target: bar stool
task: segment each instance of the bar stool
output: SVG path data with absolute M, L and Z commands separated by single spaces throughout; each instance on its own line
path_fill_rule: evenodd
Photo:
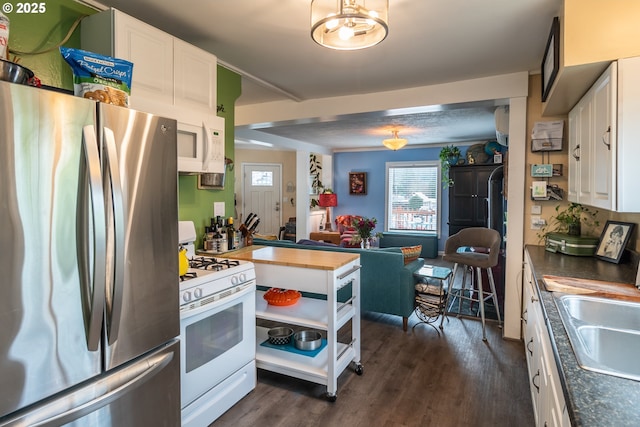
M 445 312 L 441 320 L 441 329 L 452 296 L 458 296 L 460 300 L 465 299 L 479 304 L 482 322 L 483 340 L 486 341 L 485 324 L 485 315 L 484 302 L 488 299 L 492 299 L 496 309 L 499 325 L 502 323 L 492 270 L 497 265 L 501 240 L 500 234 L 494 229 L 479 227 L 472 227 L 463 229 L 446 240 L 443 260 L 454 263 L 451 284 L 445 305 Z M 463 265 L 463 272 L 462 285 L 460 289 L 453 289 L 453 285 L 459 265 Z M 471 296 L 465 296 L 467 269 L 471 270 L 472 274 L 471 283 Z M 482 269 L 486 269 L 490 287 L 490 292 L 484 290 L 482 284 Z M 485 249 L 480 251 L 473 250 L 475 248 Z M 472 249 L 466 252 L 467 247 Z

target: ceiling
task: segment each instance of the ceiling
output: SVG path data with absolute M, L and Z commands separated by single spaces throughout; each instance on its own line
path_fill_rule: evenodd
M 310 37 L 310 0 L 248 0 L 231 2 L 219 0 L 100 0 L 101 4 L 114 7 L 216 55 L 222 64 L 242 75 L 242 93 L 235 106 L 282 100 L 302 101 L 321 98 L 405 89 L 525 71 L 538 74 L 552 19 L 561 9 L 562 0 L 389 0 L 389 35 L 379 45 L 359 51 L 336 51 L 319 46 Z M 262 125 L 252 136 L 273 142 L 280 138 L 317 144 L 334 150 L 373 147 L 380 148 L 382 138 L 391 137 L 391 129 L 407 130 L 410 145 L 486 140 L 495 138 L 494 109 L 505 100 L 492 100 L 487 102 L 440 106 L 428 106 L 405 113 L 390 114 L 382 111 L 299 121 L 287 121 Z

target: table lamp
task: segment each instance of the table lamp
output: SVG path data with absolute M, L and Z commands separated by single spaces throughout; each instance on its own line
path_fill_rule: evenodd
M 320 194 L 318 198 L 318 206 L 326 208 L 326 216 L 325 231 L 332 231 L 331 221 L 330 216 L 330 208 L 337 206 L 337 194 L 333 193 L 327 193 L 323 194 Z

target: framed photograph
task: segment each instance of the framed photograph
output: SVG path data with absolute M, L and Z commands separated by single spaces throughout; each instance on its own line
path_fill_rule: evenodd
M 349 172 L 349 195 L 367 195 L 366 178 L 366 172 Z
M 542 102 L 546 101 L 559 69 L 560 39 L 560 25 L 558 17 L 554 17 L 551 28 L 550 34 L 546 46 L 541 66 L 542 84 Z
M 635 224 L 615 221 L 607 221 L 602 233 L 601 237 L 594 256 L 605 261 L 606 261 L 618 264 L 633 230 Z

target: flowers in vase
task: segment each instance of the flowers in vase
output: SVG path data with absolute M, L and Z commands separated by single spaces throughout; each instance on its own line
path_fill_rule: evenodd
M 372 235 L 373 230 L 374 230 L 377 223 L 376 218 L 368 218 L 364 217 L 359 219 L 355 219 L 352 221 L 352 225 L 356 230 L 356 232 L 351 239 L 351 243 L 356 244 L 362 241 L 369 241 L 373 237 L 381 237 L 383 233 L 375 233 L 375 235 Z

